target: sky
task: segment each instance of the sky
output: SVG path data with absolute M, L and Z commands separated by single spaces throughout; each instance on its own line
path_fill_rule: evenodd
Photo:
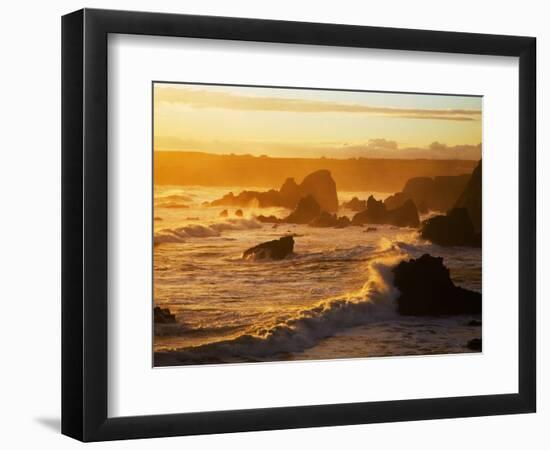
M 197 151 L 220 154 L 248 154 L 275 157 L 323 157 L 344 159 L 354 157 L 401 158 L 480 159 L 482 134 L 482 98 L 468 96 L 274 88 L 159 83 L 154 83 L 154 150 Z

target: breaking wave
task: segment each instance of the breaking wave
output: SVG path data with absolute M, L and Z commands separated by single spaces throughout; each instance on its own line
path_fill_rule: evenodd
M 272 324 L 250 329 L 245 333 L 234 338 L 183 349 L 159 352 L 155 356 L 162 365 L 207 363 L 236 360 L 258 360 L 279 354 L 299 352 L 312 347 L 321 340 L 342 331 L 374 321 L 386 320 L 396 316 L 395 300 L 400 292 L 393 286 L 393 274 L 391 268 L 406 255 L 399 253 L 392 256 L 385 256 L 370 262 L 367 269 L 368 281 L 359 291 L 321 301 L 311 307 L 300 309 L 274 320 Z
M 240 219 L 232 218 L 224 221 L 206 225 L 196 224 L 189 224 L 181 227 L 162 229 L 155 233 L 154 238 L 154 245 L 165 243 L 179 243 L 184 242 L 188 238 L 219 237 L 224 231 L 254 229 L 261 228 L 261 224 L 255 220 L 249 219 Z

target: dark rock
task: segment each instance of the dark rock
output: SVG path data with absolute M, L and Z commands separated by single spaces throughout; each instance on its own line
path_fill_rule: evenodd
M 367 207 L 365 210 L 354 215 L 352 222 L 355 225 L 361 225 L 369 223 L 380 224 L 386 223 L 387 215 L 387 211 L 382 201 L 377 201 L 371 194 L 367 201 Z
M 335 228 L 343 228 L 347 227 L 351 225 L 351 220 L 346 216 L 340 216 L 342 217 L 338 217 L 337 222 L 335 226 Z
M 466 246 L 481 247 L 481 234 L 475 231 L 468 214 L 466 208 L 457 208 L 451 210 L 445 215 L 434 216 L 424 222 L 421 232 L 422 237 L 436 244 L 444 246 Z
M 373 232 L 379 230 L 375 227 L 368 227 L 363 231 L 366 232 Z
M 476 351 L 481 351 L 482 349 L 482 339 L 480 338 L 475 338 L 470 340 L 469 340 L 466 346 L 468 349 Z
M 245 206 L 261 207 L 284 206 L 282 200 L 278 191 L 272 189 L 266 192 L 252 191 L 243 191 L 236 196 L 231 191 L 220 199 L 215 200 L 210 203 L 210 206 Z
M 339 217 L 335 214 L 331 214 L 327 212 L 323 211 L 318 216 L 309 222 L 309 226 L 323 228 L 329 227 L 342 228 L 349 226 L 351 222 L 349 218 L 345 216 Z
M 414 202 L 409 199 L 402 206 L 388 211 L 389 219 L 389 223 L 396 226 L 403 227 L 418 227 L 420 223 L 417 209 Z
M 219 215 L 221 217 L 228 217 L 228 211 L 226 210 L 224 210 L 220 212 Z
M 465 208 L 468 212 L 469 217 L 476 232 L 481 232 L 482 220 L 482 162 L 479 161 L 470 178 L 464 190 L 455 204 L 453 208 Z
M 154 221 L 162 221 L 163 219 L 161 217 L 155 216 L 154 219 Z
M 169 308 L 162 308 L 158 306 L 154 307 L 154 323 L 163 324 L 167 324 L 176 323 L 176 316 L 170 312 Z
M 243 259 L 266 259 L 268 258 L 276 260 L 280 260 L 291 254 L 292 254 L 294 246 L 294 240 L 292 236 L 285 236 L 277 240 L 268 241 L 246 250 L 243 254 Z
M 300 188 L 293 178 L 286 178 L 288 179 L 284 182 L 279 191 L 282 200 L 283 206 L 292 209 L 296 206 L 302 196 L 302 193 Z
M 402 190 L 403 195 L 389 201 L 391 202 L 397 202 L 401 200 L 406 196 L 414 201 L 415 205 L 423 210 L 446 211 L 452 208 L 464 190 L 471 175 L 465 174 L 466 175 L 448 176 L 439 176 L 434 178 L 424 177 L 417 177 L 409 179 Z
M 295 210 L 285 219 L 283 219 L 283 222 L 297 224 L 306 224 L 317 218 L 321 213 L 321 208 L 320 206 L 312 195 L 302 198 L 299 202 Z
M 482 325 L 482 322 L 478 320 L 472 319 L 474 320 L 470 320 L 467 324 L 467 326 L 470 326 L 477 327 Z
M 235 215 L 238 217 L 243 217 L 243 213 L 242 209 L 238 209 L 235 211 Z
M 357 197 L 353 197 L 350 201 L 346 202 L 343 203 L 341 207 L 346 208 L 356 212 L 362 211 L 366 209 L 367 207 L 367 201 L 363 200 L 361 200 Z
M 371 195 L 367 201 L 367 209 L 355 215 L 352 220 L 352 225 L 377 224 L 387 224 L 402 227 L 418 227 L 419 223 L 418 213 L 415 205 L 412 200 L 408 200 L 401 206 L 395 209 L 388 210 L 382 201 L 378 201 Z
M 236 195 L 231 192 L 218 199 L 211 202 L 210 206 L 232 206 L 285 207 L 291 209 L 295 208 L 301 199 L 310 195 L 316 200 L 323 210 L 330 212 L 336 212 L 338 208 L 338 200 L 336 186 L 329 170 L 318 170 L 306 176 L 300 185 L 297 185 L 293 178 L 289 178 L 284 182 L 279 191 L 273 189 L 265 192 L 255 191 L 244 191 Z
M 322 210 L 329 212 L 337 212 L 339 203 L 338 201 L 336 185 L 329 170 L 318 170 L 306 176 L 299 186 L 302 198 L 311 195 L 318 203 Z
M 322 211 L 319 215 L 309 222 L 309 225 L 313 227 L 323 228 L 328 227 L 336 227 L 338 220 L 337 215 L 328 213 L 329 212 Z
M 450 277 L 449 269 L 443 263 L 443 258 L 426 254 L 415 260 L 403 261 L 393 268 L 394 284 L 401 293 L 397 300 L 399 313 L 403 315 L 431 315 L 474 314 L 481 313 L 481 294 L 455 286 Z
M 398 192 L 388 197 L 384 200 L 384 204 L 388 210 L 396 209 L 404 205 L 407 200 L 413 200 L 415 204 L 419 213 L 424 213 L 428 212 L 428 209 L 423 201 L 419 201 L 419 203 L 415 203 L 410 195 L 403 192 Z
M 268 216 L 260 215 L 258 216 L 256 216 L 256 220 L 263 223 L 272 223 L 277 224 L 282 222 L 282 220 L 273 215 Z

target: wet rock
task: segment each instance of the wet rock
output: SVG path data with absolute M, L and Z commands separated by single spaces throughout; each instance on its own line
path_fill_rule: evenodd
M 301 198 L 308 196 L 312 196 L 316 201 L 323 211 L 332 212 L 337 212 L 339 204 L 337 194 L 336 184 L 331 175 L 330 171 L 326 170 L 318 170 L 306 176 L 299 187 Z
M 367 201 L 367 209 L 355 215 L 352 220 L 352 225 L 377 224 L 387 224 L 402 227 L 418 227 L 419 223 L 418 213 L 415 205 L 412 200 L 408 200 L 401 206 L 395 209 L 388 210 L 383 202 L 377 200 L 371 195 Z
M 210 206 L 249 206 L 260 207 L 283 206 L 281 201 L 279 192 L 273 189 L 265 192 L 255 191 L 243 191 L 237 195 L 232 192 L 230 192 L 219 199 L 215 200 L 210 203 Z
M 322 211 L 320 206 L 313 196 L 311 195 L 301 199 L 298 204 L 296 208 L 287 218 L 282 220 L 287 223 L 298 224 L 307 224 L 318 217 Z
M 342 207 L 345 208 L 349 209 L 353 211 L 358 212 L 365 210 L 367 207 L 367 201 L 363 200 L 361 200 L 357 197 L 353 197 L 351 200 L 342 204 Z
M 154 323 L 159 324 L 172 324 L 177 322 L 176 320 L 176 316 L 170 312 L 169 308 L 162 308 L 157 306 L 155 307 L 154 308 Z
M 343 228 L 347 227 L 351 225 L 351 220 L 346 216 L 340 216 L 342 217 L 338 217 L 337 222 L 335 226 L 335 228 Z
M 418 227 L 420 223 L 417 209 L 414 202 L 409 199 L 402 206 L 388 211 L 388 216 L 389 218 L 388 223 L 400 227 Z
M 482 351 L 482 339 L 480 338 L 476 338 L 469 340 L 466 346 L 468 349 L 476 351 Z
M 388 210 L 396 209 L 404 205 L 408 200 L 412 200 L 415 204 L 419 213 L 425 213 L 429 211 L 426 205 L 423 201 L 419 201 L 419 203 L 414 202 L 413 198 L 409 194 L 402 192 L 398 192 L 388 197 L 384 200 L 384 204 Z
M 242 209 L 238 209 L 235 211 L 235 215 L 238 217 L 243 217 L 243 213 Z
M 257 220 L 262 223 L 270 223 L 277 224 L 282 222 L 282 220 L 273 215 L 268 216 L 260 215 L 258 216 L 256 216 L 256 221 Z
M 421 237 L 441 246 L 464 246 L 481 247 L 481 234 L 475 231 L 466 208 L 454 208 L 445 215 L 435 216 L 425 221 L 421 230 Z
M 464 190 L 470 178 L 468 174 L 453 176 L 438 176 L 433 178 L 427 177 L 417 177 L 409 179 L 402 190 L 402 194 L 413 200 L 417 206 L 421 205 L 423 209 L 438 211 L 446 211 L 452 208 Z
M 397 300 L 399 313 L 403 315 L 429 315 L 436 316 L 440 315 L 473 314 L 481 313 L 481 294 L 454 285 L 450 277 L 449 269 L 443 263 L 443 258 L 424 254 L 421 258 L 403 261 L 393 268 L 394 284 L 401 293 Z
M 351 223 L 350 219 L 345 216 L 339 217 L 335 214 L 331 214 L 327 212 L 323 211 L 318 216 L 309 222 L 309 226 L 321 228 L 333 227 L 336 228 L 344 228 L 350 225 Z
M 282 206 L 292 209 L 297 205 L 299 201 L 302 196 L 302 192 L 299 185 L 295 182 L 294 178 L 287 178 L 281 187 L 279 191 L 283 205 Z
M 256 259 L 254 260 L 269 259 L 280 260 L 293 253 L 294 244 L 294 240 L 292 236 L 285 236 L 277 240 L 268 241 L 246 250 L 243 254 L 243 259 Z
M 318 170 L 308 175 L 303 179 L 302 183 L 298 185 L 293 178 L 288 178 L 282 185 L 280 190 L 273 189 L 268 191 L 244 191 L 236 195 L 232 192 L 230 192 L 219 199 L 215 200 L 210 203 L 211 206 L 231 206 L 244 207 L 249 206 L 262 207 L 285 207 L 290 209 L 294 209 L 302 198 L 309 196 L 313 197 L 323 210 L 330 212 L 336 212 L 338 208 L 338 200 L 336 186 L 329 170 Z
M 470 178 L 464 190 L 454 206 L 454 208 L 464 208 L 467 210 L 469 217 L 476 232 L 481 232 L 482 220 L 482 162 L 479 161 Z
M 468 326 L 477 327 L 481 326 L 482 324 L 482 322 L 478 320 L 472 319 L 474 320 L 470 320 L 467 324 Z
M 379 230 L 375 227 L 368 227 L 363 231 L 366 232 L 373 232 Z

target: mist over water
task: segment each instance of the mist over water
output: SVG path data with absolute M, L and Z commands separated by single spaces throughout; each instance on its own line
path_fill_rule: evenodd
M 342 229 L 309 227 L 304 225 L 258 223 L 253 216 L 260 214 L 284 217 L 289 211 L 282 208 L 256 208 L 254 204 L 243 208 L 243 217 L 236 216 L 236 207 L 212 207 L 203 205 L 231 191 L 237 193 L 245 189 L 240 187 L 155 186 L 154 255 L 154 304 L 168 309 L 178 318 L 178 324 L 156 324 L 154 346 L 160 365 L 274 360 L 315 359 L 464 352 L 464 342 L 480 333 L 479 328 L 467 327 L 470 318 L 462 316 L 447 319 L 403 318 L 396 313 L 395 302 L 398 292 L 392 284 L 391 268 L 402 259 L 415 258 L 425 253 L 443 257 L 455 284 L 481 292 L 481 249 L 459 247 L 443 248 L 419 239 L 417 230 L 376 224 L 376 231 L 366 232 L 366 228 L 353 226 Z M 243 251 L 255 245 L 290 234 L 295 238 L 294 255 L 280 261 L 255 261 L 241 259 Z M 338 192 L 340 203 L 355 197 L 367 198 L 372 192 Z M 384 199 L 390 193 L 373 193 L 377 199 Z M 352 216 L 353 212 L 341 208 L 338 214 Z M 219 217 L 222 210 L 227 210 L 227 217 Z

